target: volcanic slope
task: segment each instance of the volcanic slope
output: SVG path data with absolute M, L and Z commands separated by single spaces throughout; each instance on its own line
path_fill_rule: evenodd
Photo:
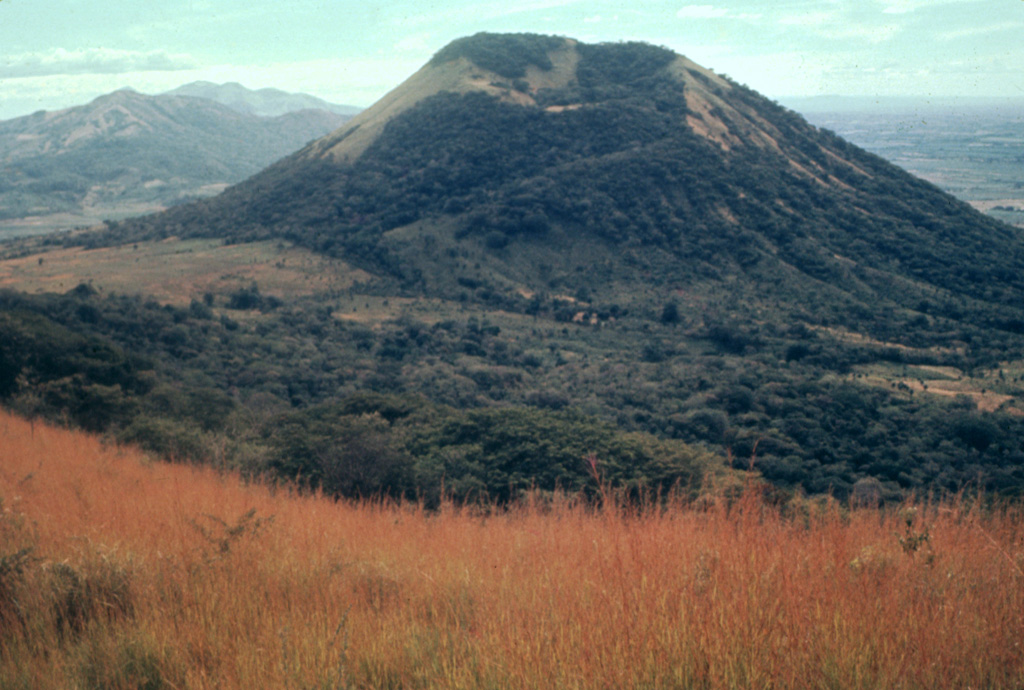
M 785 308 L 797 318 L 821 321 L 829 310 L 891 305 L 934 314 L 984 312 L 986 319 L 1019 330 L 1019 306 L 1024 300 L 1024 245 L 1020 232 L 988 219 L 930 185 L 804 121 L 800 116 L 663 48 L 634 43 L 589 45 L 557 37 L 483 34 L 454 42 L 394 91 L 345 126 L 212 201 L 127 225 L 121 237 L 212 236 L 239 242 L 281 236 L 313 250 L 344 257 L 397 279 L 411 291 L 453 295 L 459 277 L 476 282 L 444 248 L 472 254 L 493 289 L 510 295 L 550 285 L 601 292 L 652 273 L 684 286 L 697 282 L 747 284 L 774 309 Z

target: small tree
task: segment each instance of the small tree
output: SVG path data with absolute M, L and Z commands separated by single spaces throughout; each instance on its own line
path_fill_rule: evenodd
M 249 287 L 240 289 L 232 293 L 229 297 L 228 308 L 235 310 L 250 310 L 259 309 L 263 304 L 263 298 L 255 281 Z
M 661 323 L 668 325 L 675 324 L 680 321 L 680 315 L 678 305 L 673 299 L 665 304 L 661 313 L 660 319 Z

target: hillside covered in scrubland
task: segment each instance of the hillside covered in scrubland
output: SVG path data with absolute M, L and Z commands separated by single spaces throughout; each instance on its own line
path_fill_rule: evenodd
M 482 34 L 453 42 L 393 92 L 334 132 L 212 199 L 88 232 L 4 245 L 0 274 L 0 396 L 9 407 L 102 432 L 170 457 L 291 479 L 343 496 L 383 495 L 439 501 L 442 482 L 460 500 L 505 503 L 531 489 L 575 491 L 587 485 L 587 457 L 603 461 L 608 479 L 639 493 L 685 487 L 696 494 L 707 480 L 752 467 L 776 487 L 778 502 L 803 493 L 897 503 L 911 495 L 982 491 L 1009 497 L 1024 493 L 1024 235 L 743 87 L 663 48 L 635 43 L 590 45 L 554 36 Z
M 756 480 L 732 498 L 710 490 L 694 501 L 677 494 L 665 505 L 630 503 L 605 485 L 597 505 L 570 495 L 529 495 L 503 511 L 483 511 L 446 502 L 435 512 L 414 503 L 351 502 L 243 480 L 208 468 L 164 463 L 96 437 L 0 413 L 0 686 L 180 689 L 352 687 L 367 688 L 654 688 L 958 687 L 1017 688 L 1024 682 L 1024 545 L 1020 506 L 994 509 L 966 501 L 848 510 L 830 499 L 792 504 L 785 510 L 766 504 Z

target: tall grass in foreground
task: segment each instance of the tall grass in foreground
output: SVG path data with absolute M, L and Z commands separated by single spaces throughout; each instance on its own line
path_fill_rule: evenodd
M 0 688 L 808 688 L 1024 688 L 1024 523 L 1020 509 L 985 512 L 960 504 L 906 506 L 895 511 L 819 509 L 782 513 L 750 492 L 730 506 L 715 500 L 660 510 L 589 509 L 566 499 L 488 516 L 448 506 L 433 514 L 412 506 L 341 503 L 251 484 L 201 468 L 148 462 L 133 450 L 105 446 L 97 439 L 0 415 Z

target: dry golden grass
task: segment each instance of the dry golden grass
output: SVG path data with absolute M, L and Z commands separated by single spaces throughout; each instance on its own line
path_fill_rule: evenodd
M 97 439 L 2 414 L 0 422 L 0 687 L 49 688 L 933 688 L 1021 688 L 1024 684 L 1024 523 L 1020 509 L 986 512 L 959 504 L 848 511 L 809 503 L 784 512 L 764 504 L 753 490 L 731 506 L 715 499 L 658 510 L 592 510 L 567 499 L 488 515 L 449 506 L 434 514 L 414 506 L 356 505 L 254 485 L 201 468 L 150 462 L 133 450 L 106 446 Z
M 104 291 L 125 294 L 144 294 L 164 303 L 186 305 L 193 299 L 201 299 L 205 292 L 224 293 L 246 287 L 256 280 L 263 294 L 286 298 L 348 288 L 356 281 L 368 279 L 367 274 L 340 261 L 325 258 L 299 248 L 282 246 L 270 241 L 236 245 L 225 245 L 217 239 L 168 240 L 94 249 L 72 248 L 51 248 L 41 253 L 0 261 L 0 287 L 13 287 L 26 292 L 65 292 L 84 282 Z

